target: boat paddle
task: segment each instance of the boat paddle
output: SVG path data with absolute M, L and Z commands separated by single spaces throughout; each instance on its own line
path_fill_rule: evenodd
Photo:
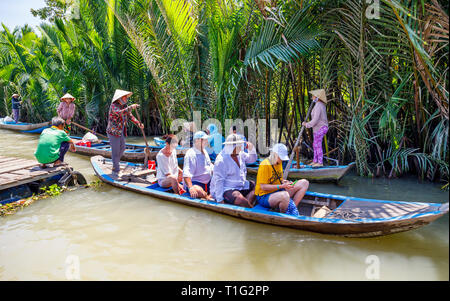
M 144 130 L 145 129 L 140 128 L 146 145 L 145 152 L 145 156 L 143 169 L 149 168 L 148 167 L 148 159 L 150 151 L 149 147 Z M 142 124 L 138 116 L 139 116 L 138 112 L 136 108 L 136 107 L 134 108 L 136 115 L 136 119 Z
M 297 138 L 296 142 L 293 148 L 287 165 L 285 170 L 284 171 L 283 175 L 283 179 L 286 180 L 288 176 L 290 168 L 292 163 L 293 157 L 295 153 L 295 150 L 300 143 L 300 147 L 301 147 L 300 140 L 301 142 L 303 132 L 305 128 L 305 127 L 303 124 L 300 131 L 300 133 Z M 310 105 L 306 115 L 305 120 L 307 120 L 315 103 L 313 101 Z
M 73 124 L 78 127 L 82 129 L 86 130 L 94 134 L 106 139 L 107 140 L 108 140 L 110 139 L 106 136 L 99 133 L 97 133 L 94 131 L 87 128 L 72 121 L 71 124 Z

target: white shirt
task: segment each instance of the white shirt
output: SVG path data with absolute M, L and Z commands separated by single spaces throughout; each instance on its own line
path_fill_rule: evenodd
M 196 181 L 201 183 L 206 184 L 210 182 L 214 165 L 212 164 L 208 154 L 205 149 L 203 153 L 195 147 L 188 149 L 185 155 L 184 160 L 183 173 L 183 177 L 191 178 L 191 181 Z
M 231 156 L 223 151 L 218 155 L 214 164 L 214 171 L 211 183 L 211 196 L 218 202 L 222 202 L 224 192 L 230 190 L 243 190 L 249 188 L 249 182 L 246 178 L 247 172 L 246 164 L 251 164 L 257 160 L 257 155 L 255 147 L 248 153 L 241 151 L 238 155 L 239 167 Z
M 173 175 L 178 176 L 178 163 L 177 158 L 176 151 L 172 151 L 171 155 L 168 158 L 167 156 L 163 154 L 162 150 L 160 150 L 157 155 L 156 157 L 157 165 L 157 173 L 156 178 L 157 176 L 158 181 L 161 180 L 165 179 L 167 174 L 169 174 L 169 173 Z

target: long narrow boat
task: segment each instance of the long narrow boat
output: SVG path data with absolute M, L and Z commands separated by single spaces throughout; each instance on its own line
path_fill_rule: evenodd
M 297 217 L 269 210 L 258 205 L 252 208 L 247 208 L 198 199 L 194 199 L 186 195 L 177 195 L 152 183 L 155 178 L 149 180 L 149 176 L 142 172 L 141 165 L 125 162 L 121 163 L 122 178 L 113 177 L 111 171 L 112 166 L 110 161 L 101 156 L 91 157 L 91 163 L 97 176 L 106 183 L 124 189 L 151 196 L 160 199 L 209 210 L 244 219 L 268 224 L 327 234 L 355 237 L 369 237 L 385 235 L 411 230 L 425 225 L 448 213 L 448 204 L 390 201 L 366 199 L 311 192 L 307 192 L 298 209 L 301 215 Z M 323 205 L 332 211 L 317 217 L 324 210 Z
M 50 122 L 39 123 L 37 124 L 27 123 L 17 122 L 19 123 L 9 122 L 5 122 L 3 118 L 0 118 L 0 129 L 16 130 L 17 131 L 32 133 L 41 133 L 44 129 L 49 127 L 50 123 Z
M 87 146 L 75 145 L 76 153 L 83 155 L 89 156 L 93 156 L 100 155 L 111 159 L 111 149 L 110 142 L 106 140 L 101 140 L 97 143 L 93 144 L 89 147 Z M 143 162 L 145 158 L 145 145 L 126 144 L 126 148 L 124 153 L 121 160 L 132 162 Z M 149 160 L 155 160 L 157 154 L 163 147 L 157 146 L 149 146 L 150 151 Z M 180 147 L 177 151 L 179 157 L 184 156 L 186 150 Z M 82 139 L 81 137 L 71 136 L 73 140 L 77 141 Z
M 304 165 L 299 168 L 291 168 L 295 166 L 295 161 L 289 171 L 288 178 L 293 179 L 306 179 L 310 181 L 317 182 L 337 182 L 343 177 L 355 166 L 355 162 L 346 165 L 315 167 Z M 259 159 L 256 163 L 247 165 L 247 171 L 251 174 L 257 174 L 258 169 L 261 159 Z

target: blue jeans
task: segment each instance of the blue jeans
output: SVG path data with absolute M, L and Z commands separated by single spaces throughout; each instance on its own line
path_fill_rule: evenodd
M 15 124 L 16 123 L 18 123 L 20 114 L 20 109 L 12 109 L 14 117 Z
M 58 161 L 59 159 L 62 162 L 64 162 L 64 157 L 68 150 L 69 150 L 70 144 L 71 143 L 64 141 L 66 142 L 62 142 L 60 148 Z
M 118 137 L 113 135 L 108 134 L 111 150 L 111 157 L 113 164 L 113 172 L 117 172 L 117 174 L 120 170 L 120 160 L 122 156 L 125 151 L 126 147 L 125 141 L 125 137 L 122 135 Z
M 269 203 L 269 199 L 272 194 L 282 191 L 285 191 L 285 189 L 279 189 L 279 190 L 260 196 L 256 196 L 257 203 L 266 208 L 271 208 L 271 207 Z

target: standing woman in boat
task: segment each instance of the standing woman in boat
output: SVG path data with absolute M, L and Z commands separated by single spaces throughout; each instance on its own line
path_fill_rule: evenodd
M 22 101 L 19 100 L 19 95 L 17 94 L 13 94 L 12 97 L 12 109 L 14 121 L 16 123 L 18 123 L 20 115 L 20 110 L 22 102 Z
M 128 98 L 134 93 L 117 89 L 113 97 L 109 112 L 107 129 L 107 133 L 110 143 L 113 166 L 112 175 L 114 176 L 118 176 L 120 169 L 119 161 L 125 150 L 125 138 L 127 135 L 127 129 L 126 129 L 128 118 L 135 124 L 143 130 L 144 125 L 135 118 L 131 112 L 134 108 L 138 108 L 139 104 L 133 104 L 127 107 Z
M 164 188 L 171 187 L 176 194 L 180 194 L 183 190 L 180 182 L 182 182 L 182 170 L 178 166 L 176 148 L 178 145 L 178 138 L 173 134 L 169 134 L 162 137 L 166 143 L 165 147 L 161 149 L 158 153 L 156 157 L 157 165 L 157 178 L 159 186 Z
M 213 165 L 205 148 L 207 146 L 209 137 L 204 131 L 199 131 L 194 134 L 193 139 L 194 145 L 186 153 L 184 159 L 183 174 L 184 186 L 184 190 L 189 191 L 190 196 L 193 198 L 205 198 L 211 200 L 210 191 L 210 182 L 212 175 L 214 165 Z
M 299 215 L 297 207 L 303 198 L 309 186 L 309 182 L 305 179 L 300 180 L 295 183 L 282 179 L 283 173 L 282 161 L 286 161 L 289 160 L 287 148 L 284 144 L 278 143 L 271 150 L 270 156 L 261 162 L 258 170 L 255 191 L 256 199 L 258 204 L 266 208 L 271 208 L 278 209 L 283 213 L 294 215 Z
M 57 109 L 58 116 L 64 120 L 65 120 L 65 124 L 64 129 L 66 133 L 70 135 L 71 127 L 71 119 L 73 118 L 75 111 L 75 103 L 74 105 L 75 97 L 67 93 L 60 99 L 61 101 Z
M 313 101 L 315 104 L 311 112 L 311 121 L 301 123 L 307 128 L 313 128 L 313 137 L 314 135 L 313 143 L 314 157 L 312 166 L 318 167 L 323 166 L 323 158 L 322 141 L 324 137 L 328 130 L 328 122 L 326 108 L 327 100 L 326 93 L 324 89 L 318 89 L 320 90 L 309 91 L 312 95 Z
M 224 148 L 218 155 L 214 164 L 213 176 L 211 182 L 212 197 L 219 203 L 224 202 L 229 204 L 252 208 L 255 197 L 255 182 L 247 180 L 247 171 L 246 164 L 254 163 L 257 159 L 257 155 L 255 147 L 250 143 L 244 141 L 238 134 L 232 134 L 227 137 Z M 248 147 L 248 153 L 243 151 L 244 146 Z

